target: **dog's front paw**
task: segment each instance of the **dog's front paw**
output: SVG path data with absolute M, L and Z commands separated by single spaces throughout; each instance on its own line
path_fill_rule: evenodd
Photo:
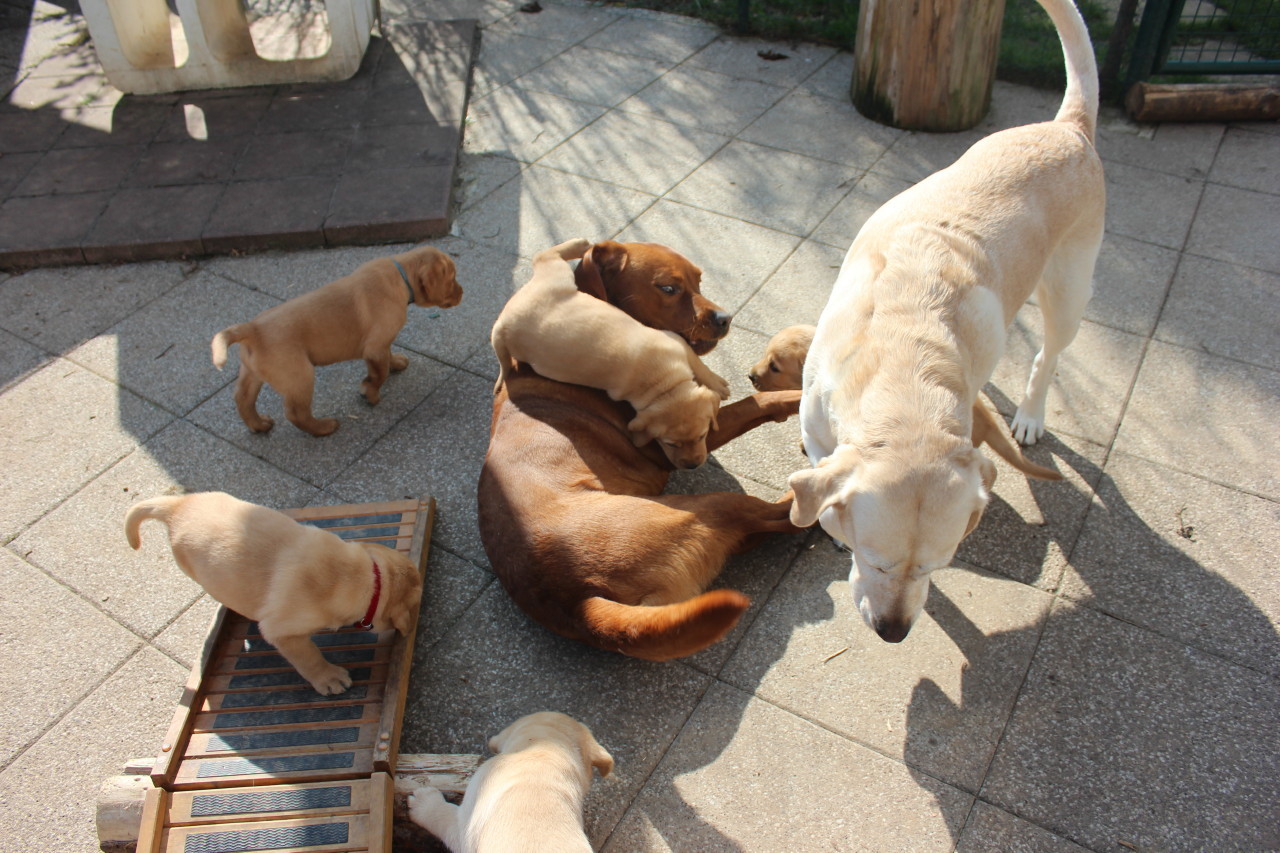
M 408 358 L 402 354 L 394 353 L 391 356 L 389 364 L 390 370 L 396 372 L 403 370 L 408 366 L 409 362 Z
M 380 400 L 380 388 L 374 385 L 366 379 L 361 386 L 361 391 L 367 402 L 371 405 L 376 405 Z
M 256 422 L 248 424 L 252 432 L 263 433 L 270 431 L 274 425 L 274 421 L 271 417 L 260 416 Z
M 408 801 L 409 817 L 416 824 L 428 830 L 439 837 L 444 835 L 447 824 L 453 820 L 452 810 L 441 792 L 433 787 L 423 786 L 411 793 Z
M 352 685 L 352 678 L 346 669 L 337 665 L 332 665 L 318 677 L 309 680 L 314 689 L 322 695 L 336 695 L 344 692 Z
M 711 374 L 711 381 L 707 382 L 707 387 L 718 395 L 722 401 L 729 398 L 731 391 L 728 381 L 716 374 Z
M 1043 415 L 1037 417 L 1027 412 L 1020 406 L 1012 420 L 1011 427 L 1012 435 L 1018 443 L 1027 446 L 1033 445 L 1043 436 L 1045 431 Z

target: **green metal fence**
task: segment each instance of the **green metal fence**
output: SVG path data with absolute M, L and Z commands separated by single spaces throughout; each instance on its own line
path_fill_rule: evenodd
M 1128 82 L 1135 82 L 1156 75 L 1207 74 L 1280 74 L 1280 0 L 1147 0 L 1130 60 Z

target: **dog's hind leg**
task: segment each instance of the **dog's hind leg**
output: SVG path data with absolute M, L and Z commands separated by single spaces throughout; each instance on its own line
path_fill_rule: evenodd
M 1015 440 L 1024 445 L 1033 445 L 1045 432 L 1045 408 L 1048 389 L 1056 371 L 1059 356 L 1075 337 L 1092 291 L 1093 272 L 1101 240 L 1101 234 L 1088 246 L 1063 247 L 1050 259 L 1037 290 L 1038 299 L 1044 322 L 1044 342 L 1033 363 L 1024 398 L 1013 419 L 1011 427 Z
M 242 359 L 234 393 L 237 410 L 245 424 L 254 432 L 267 432 L 273 427 L 274 421 L 269 417 L 260 415 L 256 408 L 256 402 L 264 382 Z
M 268 382 L 284 397 L 286 417 L 298 428 L 317 436 L 329 435 L 338 428 L 339 420 L 332 418 L 316 418 L 311 414 L 315 376 L 314 367 L 305 358 L 299 360 L 285 376 L 269 377 Z

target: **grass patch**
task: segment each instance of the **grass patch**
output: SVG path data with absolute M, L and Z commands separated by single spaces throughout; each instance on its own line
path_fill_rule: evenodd
M 750 0 L 748 26 L 744 30 L 739 26 L 739 0 L 623 0 L 622 5 L 664 11 L 693 17 L 713 23 L 725 29 L 772 40 L 799 40 L 831 45 L 848 50 L 853 49 L 858 17 L 858 0 Z M 1060 42 L 1051 21 L 1035 0 L 1006 0 L 997 72 L 1001 79 L 1047 88 L 1062 88 L 1065 80 Z M 1105 8 L 1093 0 L 1078 0 L 1098 54 L 1103 53 L 1113 24 Z M 1241 2 L 1277 2 L 1273 0 L 1237 0 Z
M 1258 56 L 1272 60 L 1280 58 L 1280 0 L 1215 0 L 1217 10 L 1209 17 L 1185 20 L 1178 25 L 1175 45 L 1195 44 L 1204 39 L 1221 39 L 1235 42 Z

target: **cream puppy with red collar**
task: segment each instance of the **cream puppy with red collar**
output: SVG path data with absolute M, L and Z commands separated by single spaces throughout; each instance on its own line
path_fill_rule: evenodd
M 612 772 L 614 760 L 583 724 L 562 713 L 543 712 L 521 717 L 488 742 L 495 757 L 484 763 L 469 782 L 461 807 L 446 802 L 438 789 L 421 788 L 409 797 L 410 818 L 442 840 L 455 853 L 592 853 L 584 828 L 582 806 L 591 783 L 593 768 L 606 777 Z
M 1084 24 L 1070 0 L 1038 0 L 1059 30 L 1067 67 L 1067 89 L 1055 120 L 997 132 L 974 144 L 957 162 L 890 200 L 865 222 L 847 254 L 817 328 L 805 367 L 800 421 L 805 451 L 814 467 L 794 473 L 788 483 L 796 495 L 790 518 L 798 527 L 820 522 L 825 530 L 852 550 L 851 591 L 863 619 L 887 642 L 903 641 L 924 605 L 932 571 L 949 565 L 961 540 L 976 526 L 987 503 L 995 466 L 972 444 L 974 402 L 1002 353 L 1007 327 L 1033 290 L 1044 317 L 1044 341 L 1011 428 L 1017 441 L 1031 445 L 1043 434 L 1046 395 L 1060 354 L 1074 337 L 1091 293 L 1093 270 L 1103 234 L 1105 194 L 1102 166 L 1094 147 L 1098 101 L 1097 66 Z
M 140 502 L 128 509 L 124 524 L 127 541 L 135 551 L 141 545 L 139 526 L 151 518 L 167 524 L 173 557 L 182 571 L 228 608 L 258 622 L 259 631 L 321 695 L 343 693 L 353 682 L 346 668 L 326 661 L 311 637 L 316 632 L 358 623 L 377 632 L 393 627 L 406 635 L 413 626 L 411 619 L 422 588 L 421 577 L 406 555 L 374 543 L 347 543 L 334 533 L 296 521 L 279 511 L 245 502 L 219 491 L 179 496 L 162 496 Z

